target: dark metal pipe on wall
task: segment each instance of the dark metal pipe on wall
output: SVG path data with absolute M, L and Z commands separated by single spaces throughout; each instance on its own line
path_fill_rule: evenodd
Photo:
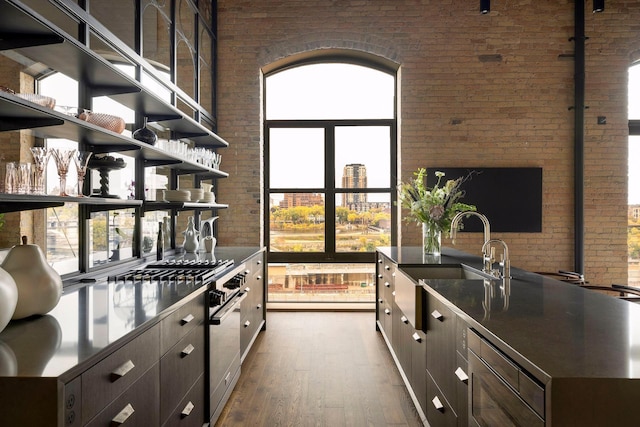
M 575 0 L 575 27 L 573 40 L 575 44 L 575 50 L 574 55 L 575 59 L 574 72 L 575 87 L 574 98 L 575 127 L 574 132 L 574 271 L 584 274 L 584 139 L 585 87 L 585 0 Z

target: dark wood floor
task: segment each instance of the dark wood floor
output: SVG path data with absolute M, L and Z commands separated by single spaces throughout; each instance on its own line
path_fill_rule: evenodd
M 422 426 L 421 421 L 381 336 L 375 329 L 375 312 L 269 312 L 267 318 L 267 330 L 261 333 L 243 364 L 241 377 L 217 423 L 217 427 L 241 426 L 246 427 L 273 426 Z

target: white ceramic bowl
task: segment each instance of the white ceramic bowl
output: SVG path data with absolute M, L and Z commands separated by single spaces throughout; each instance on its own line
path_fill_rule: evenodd
M 190 191 L 186 190 L 164 190 L 164 201 L 191 201 L 191 195 Z
M 189 201 L 196 202 L 202 199 L 203 197 L 204 190 L 200 188 L 184 188 L 181 190 L 189 190 L 191 196 Z

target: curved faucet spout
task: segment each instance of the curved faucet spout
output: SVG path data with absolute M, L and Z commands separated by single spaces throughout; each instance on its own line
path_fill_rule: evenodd
M 459 224 L 463 217 L 471 215 L 476 216 L 482 221 L 484 229 L 484 242 L 491 240 L 490 233 L 490 225 L 488 220 L 486 216 L 482 214 L 475 211 L 466 211 L 464 212 L 460 212 L 454 216 L 451 223 L 450 236 L 453 244 L 455 243 L 455 239 L 459 226 Z

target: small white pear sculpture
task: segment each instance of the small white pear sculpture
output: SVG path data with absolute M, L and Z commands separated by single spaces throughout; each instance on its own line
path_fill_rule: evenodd
M 3 269 L 0 268 L 0 333 L 6 327 L 12 318 L 18 301 L 18 292 L 16 284 L 12 276 Z
M 18 295 L 17 303 L 12 319 L 20 319 L 38 314 L 45 314 L 52 310 L 58 303 L 62 294 L 62 281 L 60 275 L 48 264 L 42 251 L 38 245 L 27 244 L 27 239 L 24 235 L 22 239 L 23 244 L 15 246 L 10 250 L 1 266 L 5 270 L 12 276 L 17 287 Z

